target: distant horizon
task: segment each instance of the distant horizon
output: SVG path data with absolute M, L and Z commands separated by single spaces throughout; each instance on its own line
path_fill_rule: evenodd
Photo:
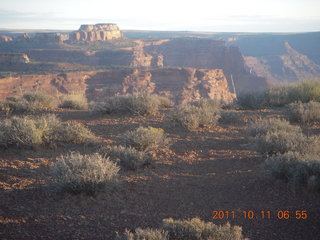
M 29 29 L 77 30 L 81 24 L 92 24 L 108 22 L 116 23 L 122 30 L 168 31 L 225 32 L 250 32 L 254 33 L 265 32 L 275 33 L 286 32 L 320 32 L 320 0 L 270 0 L 266 1 L 244 0 L 240 1 L 234 0 L 217 1 L 213 0 L 181 1 L 163 0 L 159 2 L 152 2 L 145 0 L 130 1 L 126 0 L 111 1 L 97 0 L 86 1 L 82 0 L 57 0 L 53 1 L 45 0 L 12 0 L 2 2 L 0 6 L 0 28 L 15 29 Z

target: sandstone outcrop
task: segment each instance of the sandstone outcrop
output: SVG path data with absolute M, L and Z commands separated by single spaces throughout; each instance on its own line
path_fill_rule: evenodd
M 69 39 L 69 35 L 68 34 L 54 33 L 37 33 L 34 38 L 34 40 L 41 41 L 47 43 L 61 43 Z
M 169 97 L 176 103 L 183 103 L 204 98 L 219 99 L 228 102 L 233 101 L 235 96 L 229 90 L 227 81 L 223 71 L 218 69 L 214 70 L 187 68 L 163 68 L 161 69 L 143 70 L 141 69 L 113 70 L 82 72 L 73 72 L 56 74 L 38 75 L 28 75 L 17 77 L 4 78 L 0 79 L 0 100 L 10 96 L 18 96 L 24 93 L 37 90 L 43 92 L 56 96 L 70 93 L 76 90 L 82 92 L 87 96 L 89 100 L 101 101 L 106 97 L 135 92 L 138 91 L 143 91 L 151 93 L 155 93 Z
M 22 53 L 0 53 L 0 63 L 3 64 L 14 64 L 29 63 L 30 61 L 30 60 L 26 54 Z
M 81 25 L 81 26 L 78 31 L 77 31 L 70 33 L 69 38 L 72 42 L 85 41 L 93 42 L 96 41 L 107 41 L 120 38 L 124 37 L 122 32 L 116 24 L 107 23 L 107 24 L 85 25 Z
M 12 38 L 7 36 L 1 35 L 0 36 L 0 42 L 7 42 L 12 41 Z

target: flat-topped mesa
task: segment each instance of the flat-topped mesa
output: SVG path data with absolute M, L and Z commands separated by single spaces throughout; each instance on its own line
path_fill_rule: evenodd
M 108 23 L 104 24 L 100 23 L 101 24 L 89 25 L 81 25 L 78 31 L 72 32 L 70 35 L 70 40 L 74 42 L 77 41 L 107 41 L 120 38 L 124 37 L 122 32 L 117 25 L 118 24 Z

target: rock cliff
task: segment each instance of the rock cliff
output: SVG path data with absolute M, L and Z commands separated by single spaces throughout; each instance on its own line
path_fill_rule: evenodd
M 234 95 L 229 90 L 227 81 L 223 71 L 218 69 L 214 70 L 187 68 L 165 68 L 161 69 L 145 70 L 136 69 L 83 72 L 73 72 L 56 74 L 38 75 L 28 75 L 17 77 L 4 78 L 0 79 L 0 100 L 10 96 L 18 96 L 26 92 L 35 91 L 39 91 L 48 93 L 54 96 L 58 96 L 72 92 L 75 90 L 85 93 L 89 100 L 101 101 L 104 97 L 141 91 L 160 94 L 168 97 L 177 103 L 183 103 L 203 98 L 220 99 L 226 102 L 230 102 L 234 100 Z
M 119 28 L 116 24 L 107 23 L 109 24 L 84 25 L 81 25 L 81 26 L 78 31 L 77 31 L 70 33 L 69 38 L 72 42 L 85 41 L 93 42 L 96 41 L 108 41 L 114 39 L 122 38 L 123 36 L 122 30 L 121 32 Z
M 29 63 L 30 61 L 30 60 L 26 54 L 22 53 L 0 53 L 0 63 L 3 64 L 14 64 Z
M 245 57 L 246 63 L 251 69 L 254 72 L 259 76 L 266 78 L 270 82 L 275 83 L 288 82 L 292 82 L 301 81 L 309 79 L 315 79 L 320 77 L 320 66 L 312 61 L 306 56 L 300 53 L 291 47 L 287 41 L 284 45 L 285 52 L 280 55 L 276 55 L 259 57 L 255 57 L 251 56 Z

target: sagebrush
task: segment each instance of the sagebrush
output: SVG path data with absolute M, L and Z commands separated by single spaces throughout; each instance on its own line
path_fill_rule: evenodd
M 220 118 L 220 105 L 217 101 L 208 99 L 204 99 L 199 101 L 179 106 L 171 115 L 171 120 L 181 126 L 191 131 L 196 130 L 209 126 L 213 126 L 217 124 L 217 123 Z
M 307 103 L 297 102 L 289 104 L 289 116 L 291 120 L 295 122 L 306 123 L 315 123 L 320 121 L 320 102 L 311 101 Z
M 83 155 L 77 152 L 71 152 L 71 153 L 58 157 L 56 163 L 51 169 L 52 175 L 52 187 L 57 191 L 66 191 L 74 194 L 83 193 L 90 195 L 94 195 L 98 192 L 108 190 L 116 186 L 118 173 L 120 169 L 115 163 L 108 158 L 106 158 L 97 153 L 93 154 L 87 154 Z
M 0 145 L 7 147 L 11 145 L 35 147 L 46 144 L 53 144 L 57 142 L 62 142 L 80 144 L 95 141 L 95 136 L 86 128 L 80 124 L 70 124 L 61 122 L 61 120 L 52 114 L 45 115 L 36 117 L 27 116 L 19 117 L 16 116 L 2 120 L 0 123 Z
M 137 170 L 137 169 L 145 166 L 150 164 L 153 160 L 151 156 L 147 153 L 143 151 L 139 151 L 134 148 L 130 147 L 116 146 L 109 146 L 101 148 L 99 152 L 104 156 L 109 157 L 116 162 L 118 162 L 120 166 L 124 168 L 124 169 L 133 170 Z
M 60 108 L 64 108 L 80 110 L 84 110 L 88 109 L 88 103 L 87 99 L 83 93 L 71 93 L 64 96 L 63 95 L 63 100 L 61 104 L 59 106 Z
M 158 96 L 158 95 L 146 93 L 134 93 L 126 95 L 115 96 L 117 97 L 108 98 L 105 102 L 96 104 L 93 108 L 93 111 L 101 112 L 110 114 L 115 113 L 133 114 L 138 115 L 153 115 L 158 113 L 159 109 L 163 107 L 167 107 L 171 106 L 171 102 L 168 98 Z
M 168 148 L 170 144 L 170 140 L 165 133 L 163 129 L 151 127 L 150 126 L 148 127 L 140 127 L 133 131 L 126 132 L 123 136 L 122 139 L 124 143 L 126 146 L 130 146 L 140 151 L 160 150 Z

